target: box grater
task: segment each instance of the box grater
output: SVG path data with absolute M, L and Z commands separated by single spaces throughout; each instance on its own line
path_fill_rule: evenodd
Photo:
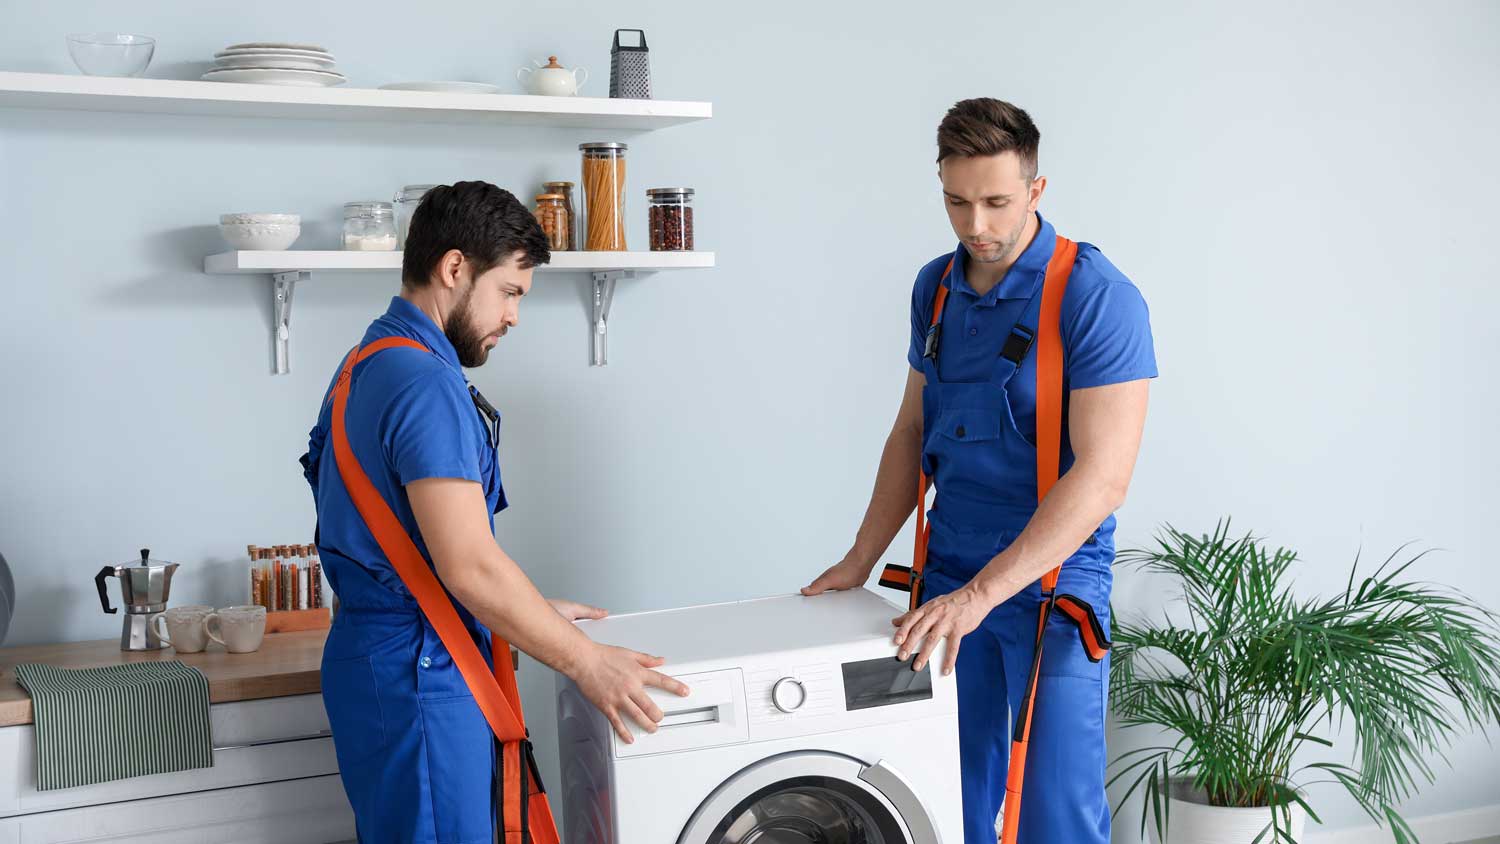
M 616 29 L 611 54 L 611 71 L 609 93 L 610 98 L 651 99 L 649 52 L 643 30 Z M 639 34 L 640 46 L 622 46 L 620 42 L 621 32 Z

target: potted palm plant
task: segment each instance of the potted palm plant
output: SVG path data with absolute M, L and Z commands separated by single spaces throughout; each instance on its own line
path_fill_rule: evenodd
M 1458 730 L 1500 722 L 1500 627 L 1495 614 L 1446 588 L 1406 579 L 1406 571 L 1425 554 L 1407 555 L 1404 546 L 1370 574 L 1360 577 L 1357 556 L 1344 591 L 1327 598 L 1297 598 L 1286 576 L 1298 556 L 1248 535 L 1232 537 L 1226 520 L 1211 534 L 1195 537 L 1166 526 L 1152 548 L 1121 552 L 1121 564 L 1176 577 L 1182 584 L 1183 611 L 1177 619 L 1115 623 L 1111 681 L 1112 709 L 1123 726 L 1160 728 L 1164 741 L 1122 754 L 1113 762 L 1113 782 L 1129 782 L 1122 804 L 1138 791 L 1144 795 L 1143 832 L 1148 825 L 1156 842 L 1218 844 L 1300 841 L 1305 815 L 1318 820 L 1303 789 L 1317 782 L 1339 783 L 1380 825 L 1388 824 L 1397 842 L 1415 842 L 1416 836 L 1394 807 L 1433 777 L 1429 759 L 1450 745 Z M 1351 744 L 1349 763 L 1305 760 L 1304 750 L 1328 752 L 1346 733 Z

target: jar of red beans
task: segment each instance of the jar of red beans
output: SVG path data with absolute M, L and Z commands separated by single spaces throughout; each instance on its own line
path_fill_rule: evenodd
M 691 188 L 673 187 L 647 190 L 649 206 L 650 250 L 655 251 L 690 251 L 694 249 L 694 227 L 692 202 L 695 191 Z

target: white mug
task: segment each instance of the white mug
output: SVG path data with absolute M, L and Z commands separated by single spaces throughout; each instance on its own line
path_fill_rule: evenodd
M 178 653 L 198 653 L 204 651 L 208 642 L 204 621 L 207 616 L 213 612 L 213 607 L 204 605 L 188 605 L 170 608 L 163 612 L 154 614 L 147 622 L 163 642 L 171 647 Z
M 266 623 L 266 609 L 262 606 L 231 606 L 208 614 L 204 621 L 204 628 L 209 638 L 221 644 L 231 653 L 247 653 L 257 651 L 262 644 Z M 215 633 L 215 621 L 219 630 Z

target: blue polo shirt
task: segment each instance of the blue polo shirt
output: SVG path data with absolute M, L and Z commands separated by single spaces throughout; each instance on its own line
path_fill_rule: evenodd
M 346 414 L 346 428 L 354 456 L 429 563 L 431 558 L 412 512 L 404 485 L 425 478 L 459 478 L 480 483 L 492 514 L 506 507 L 492 430 L 475 405 L 455 349 L 438 326 L 416 306 L 402 298 L 394 296 L 386 313 L 371 323 L 360 345 L 393 335 L 421 342 L 430 352 L 398 347 L 380 351 L 355 367 Z M 331 402 L 323 403 L 301 463 L 317 504 L 319 548 L 324 569 L 345 610 L 415 610 L 415 601 L 381 551 L 346 492 L 336 464 L 331 441 Z M 459 613 L 471 626 L 474 621 L 460 605 Z
M 1056 244 L 1056 229 L 1038 214 L 1039 228 L 1033 240 L 997 285 L 981 297 L 970 285 L 965 274 L 967 253 L 960 243 L 958 250 L 933 260 L 917 274 L 911 305 L 911 333 L 908 359 L 910 366 L 922 372 L 926 335 L 931 322 L 933 300 L 945 267 L 957 256 L 945 285 L 949 288 L 938 349 L 939 374 L 942 381 L 977 382 L 991 380 L 1000 351 L 1031 296 L 1039 289 Z M 1157 377 L 1157 368 L 1147 306 L 1138 288 L 1091 244 L 1081 242 L 1061 308 L 1061 335 L 1064 345 L 1064 397 L 1071 390 Z M 1035 414 L 1036 354 L 1033 348 L 1008 386 L 1009 400 L 1018 431 L 1035 443 Z M 1070 448 L 1063 458 L 1063 467 L 1071 464 Z

